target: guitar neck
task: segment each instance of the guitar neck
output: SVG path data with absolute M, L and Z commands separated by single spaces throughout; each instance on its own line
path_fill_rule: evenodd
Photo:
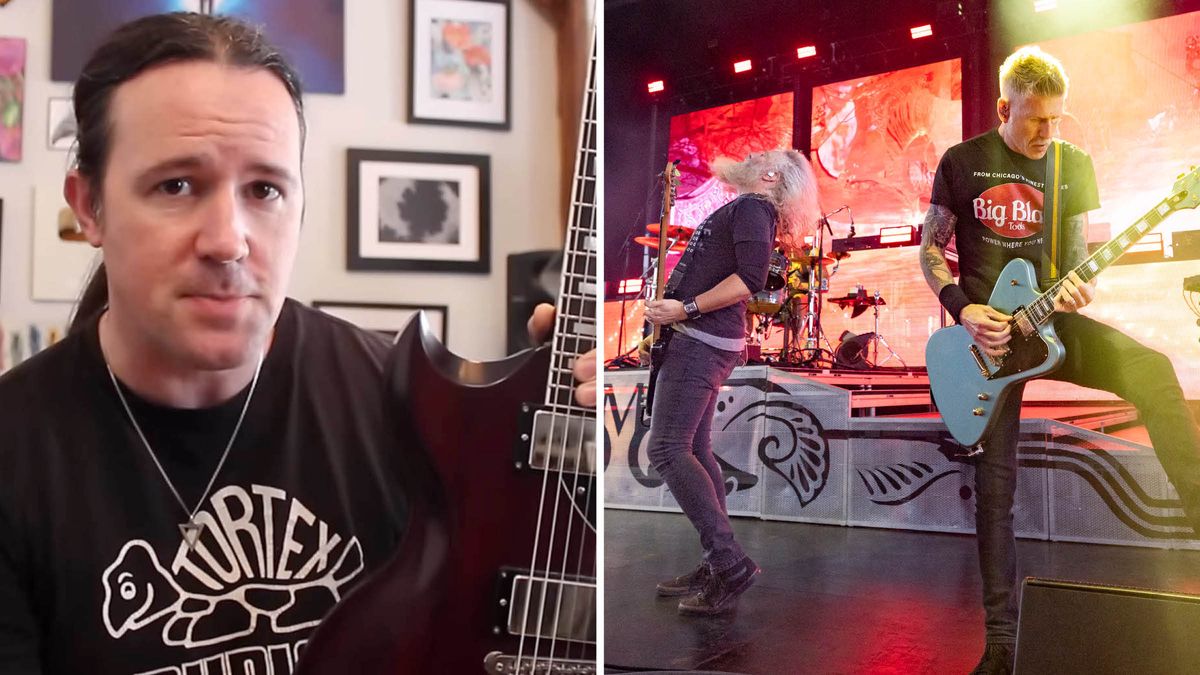
M 666 261 L 671 246 L 669 225 L 674 201 L 676 180 L 678 173 L 675 162 L 668 161 L 663 173 L 663 199 L 660 211 L 657 260 L 655 278 L 655 300 L 662 300 L 665 294 L 666 272 Z M 652 330 L 652 339 L 657 342 L 661 334 L 661 326 L 655 324 Z
M 1184 195 L 1176 194 L 1163 200 L 1117 236 L 1099 248 L 1073 270 L 1085 283 L 1091 281 L 1118 259 L 1143 236 L 1158 225 L 1176 210 Z M 1043 324 L 1051 318 L 1054 312 L 1054 300 L 1062 286 L 1061 280 L 1047 289 L 1032 303 L 1025 309 L 1036 324 Z
M 574 380 L 572 365 L 575 357 L 596 348 L 596 318 L 597 256 L 596 190 L 597 128 L 596 122 L 595 53 L 594 47 L 589 65 L 579 139 L 580 145 L 576 158 L 570 212 L 565 243 L 546 401 L 546 407 L 552 411 L 594 417 L 595 410 L 577 405 L 574 398 Z

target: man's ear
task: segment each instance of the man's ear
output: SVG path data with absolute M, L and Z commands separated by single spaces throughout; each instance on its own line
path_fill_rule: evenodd
M 997 111 L 999 119 L 1003 122 L 1008 122 L 1011 114 L 1011 108 L 1008 100 L 1002 97 L 997 100 Z
M 103 241 L 103 232 L 98 219 L 100 208 L 99 196 L 91 180 L 81 175 L 77 169 L 71 169 L 64 180 L 63 195 L 72 211 L 87 241 L 94 247 L 101 248 Z

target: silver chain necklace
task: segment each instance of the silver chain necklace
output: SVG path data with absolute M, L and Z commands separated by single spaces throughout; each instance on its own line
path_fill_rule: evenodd
M 237 437 L 256 388 L 266 352 L 261 352 L 246 400 L 243 405 L 232 434 L 216 467 L 212 474 L 202 495 L 194 508 L 189 508 L 157 457 L 136 419 L 107 360 L 105 366 L 118 397 L 134 429 L 167 485 L 182 508 L 188 515 L 188 521 L 178 526 L 188 548 L 192 550 L 201 535 L 204 525 L 195 521 L 195 516 L 208 496 L 222 467 L 226 460 Z

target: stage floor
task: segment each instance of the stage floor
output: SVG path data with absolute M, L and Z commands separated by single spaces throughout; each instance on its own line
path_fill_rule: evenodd
M 656 598 L 653 585 L 661 578 L 688 571 L 700 560 L 695 532 L 682 514 L 611 509 L 605 510 L 604 611 L 606 666 L 645 669 L 691 669 L 767 675 L 788 673 L 904 675 L 968 673 L 983 651 L 983 620 L 974 536 L 734 518 L 734 528 L 742 545 L 765 571 L 743 598 L 737 611 L 723 618 L 682 618 L 675 610 L 678 599 Z M 1017 540 L 1021 574 L 1200 594 L 1200 551 Z

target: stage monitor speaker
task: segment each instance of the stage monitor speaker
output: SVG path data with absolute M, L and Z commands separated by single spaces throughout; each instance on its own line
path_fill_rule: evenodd
M 868 345 L 875 333 L 871 332 L 860 335 L 856 335 L 849 331 L 844 331 L 840 337 L 839 344 L 835 350 L 834 357 L 835 367 L 849 369 L 867 369 L 872 365 L 867 361 L 868 353 Z
M 1155 675 L 1180 675 L 1200 672 L 1200 596 L 1150 590 L 1031 578 L 1024 580 L 1017 640 L 1015 674 L 1020 675 L 1120 674 Z
M 535 306 L 543 302 L 555 304 L 560 283 L 562 256 L 561 250 L 536 250 L 529 252 L 510 254 L 507 260 L 507 295 L 508 299 L 506 353 L 511 354 L 531 346 L 526 326 Z

